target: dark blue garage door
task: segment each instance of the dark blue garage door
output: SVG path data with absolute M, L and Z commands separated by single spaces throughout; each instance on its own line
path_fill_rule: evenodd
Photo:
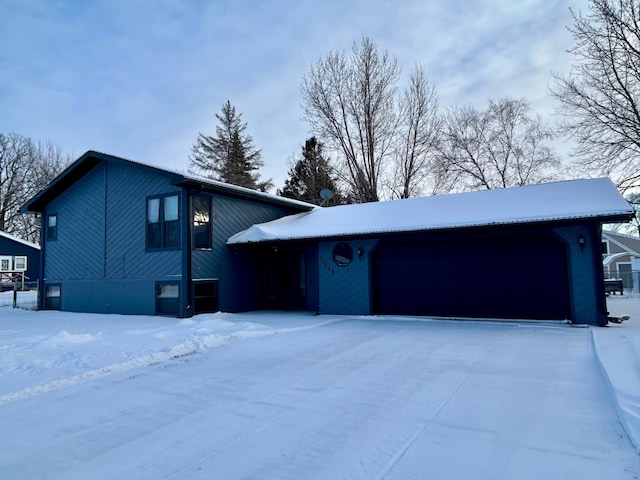
M 559 320 L 570 318 L 566 252 L 564 244 L 551 235 L 505 236 L 415 242 L 387 243 L 380 246 L 373 255 L 373 307 L 375 313 L 451 317 Z

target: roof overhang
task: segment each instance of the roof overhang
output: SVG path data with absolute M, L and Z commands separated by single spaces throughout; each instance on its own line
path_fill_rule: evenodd
M 417 234 L 425 232 L 466 229 L 509 228 L 530 225 L 562 225 L 615 223 L 628 221 L 633 216 L 633 210 L 608 178 L 570 181 L 520 187 L 418 198 L 314 209 L 310 212 L 289 216 L 269 222 L 255 225 L 229 238 L 227 244 L 232 245 L 271 242 L 322 240 L 337 238 L 346 238 Z
M 151 170 L 155 173 L 166 176 L 171 183 L 179 187 L 202 191 L 215 192 L 269 204 L 288 207 L 296 211 L 308 211 L 316 207 L 307 203 L 217 181 L 185 174 L 95 151 L 88 151 L 71 164 L 44 188 L 22 206 L 20 210 L 22 213 L 33 212 L 42 212 L 49 203 L 98 165 L 103 162 L 120 163 Z

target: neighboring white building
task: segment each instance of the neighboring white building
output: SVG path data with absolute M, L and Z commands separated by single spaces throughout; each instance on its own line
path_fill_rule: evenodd
M 604 230 L 602 236 L 603 269 L 604 269 L 605 278 L 618 278 L 623 280 L 623 284 L 625 289 L 637 291 L 640 285 L 639 279 L 640 269 L 640 238 L 638 237 Z

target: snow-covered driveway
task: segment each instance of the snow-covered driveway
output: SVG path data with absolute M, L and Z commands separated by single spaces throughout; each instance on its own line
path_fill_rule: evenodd
M 248 315 L 232 317 L 237 322 L 260 322 L 263 335 L 231 336 L 215 345 L 178 354 L 83 379 L 70 369 L 66 376 L 79 379 L 60 388 L 43 388 L 31 395 L 4 396 L 6 403 L 0 405 L 0 478 L 23 479 L 367 479 L 473 478 L 478 479 L 630 479 L 640 477 L 638 458 L 619 422 L 589 342 L 589 329 L 560 326 L 389 320 L 368 318 Z M 106 319 L 100 336 L 87 325 L 84 334 L 107 340 L 109 323 Z M 16 369 L 6 373 L 18 384 Z M 309 328 L 295 329 L 296 319 Z M 42 378 L 41 385 L 52 385 L 50 379 Z M 196 333 L 197 321 L 189 328 Z

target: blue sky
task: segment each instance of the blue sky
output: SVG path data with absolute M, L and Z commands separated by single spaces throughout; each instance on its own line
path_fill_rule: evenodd
M 302 117 L 300 83 L 312 64 L 332 51 L 349 51 L 353 43 L 368 35 L 381 49 L 395 55 L 403 69 L 400 88 L 417 62 L 423 65 L 437 89 L 442 108 L 455 104 L 485 105 L 487 100 L 508 95 L 528 98 L 536 112 L 546 116 L 553 112 L 554 102 L 548 94 L 552 71 L 567 72 L 572 57 L 565 51 L 571 46 L 569 7 L 586 12 L 588 0 L 327 0 L 219 1 L 190 0 L 0 0 L 0 133 L 19 133 L 37 140 L 50 140 L 75 156 L 92 149 L 172 169 L 187 170 L 189 153 L 199 133 L 213 134 L 217 123 L 214 116 L 228 99 L 242 115 L 257 148 L 261 148 L 265 165 L 261 172 L 263 178 L 271 177 L 279 188 L 286 177 L 288 159 L 297 154 L 311 131 Z

